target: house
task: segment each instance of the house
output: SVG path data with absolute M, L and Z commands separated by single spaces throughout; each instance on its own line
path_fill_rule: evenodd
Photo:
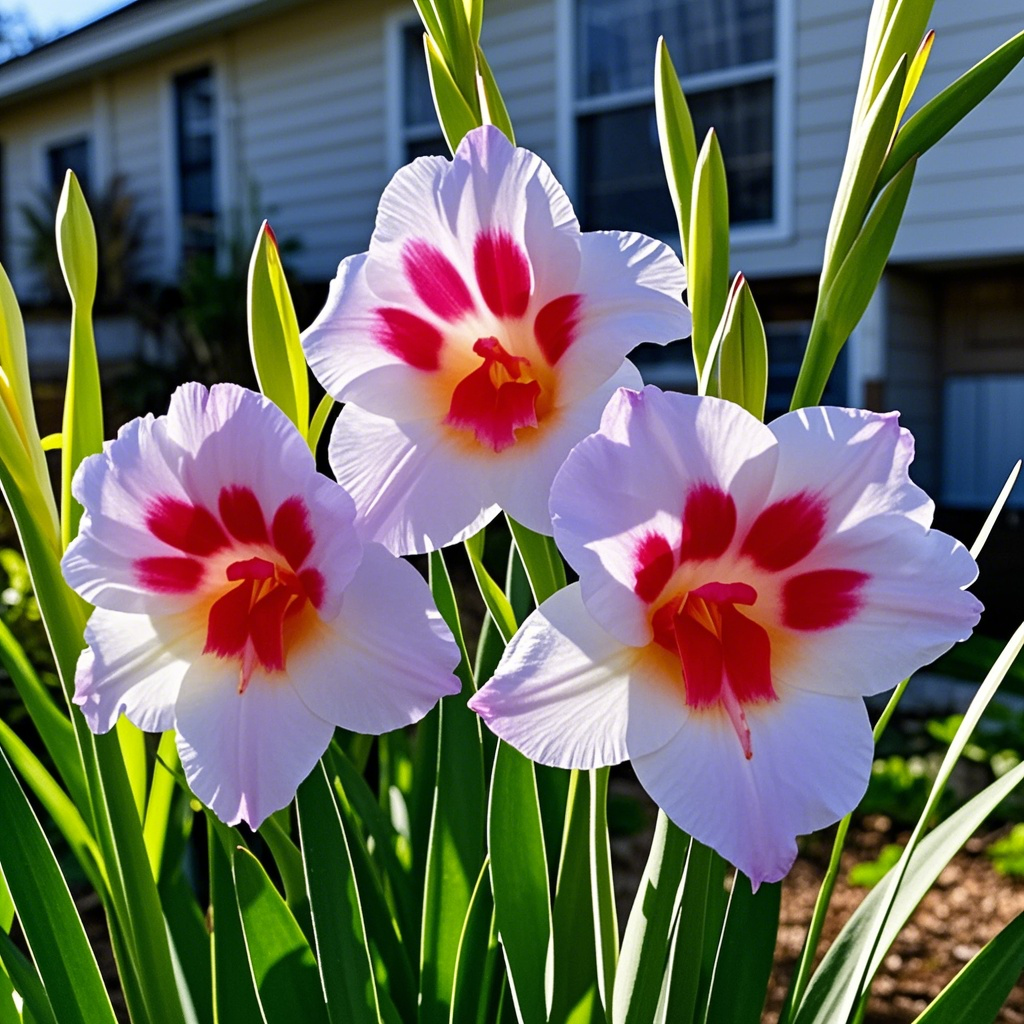
M 379 195 L 394 169 L 418 154 L 444 151 L 424 79 L 421 31 L 409 0 L 135 0 L 123 9 L 0 66 L 0 243 L 4 263 L 24 300 L 38 293 L 38 276 L 27 257 L 21 206 L 72 166 L 89 192 L 121 174 L 147 218 L 139 271 L 149 279 L 173 281 L 187 252 L 217 250 L 232 230 L 250 240 L 262 216 L 269 216 L 278 235 L 300 243 L 291 263 L 301 279 L 324 285 L 343 256 L 366 248 Z M 729 170 L 733 219 L 733 266 L 750 278 L 768 326 L 773 373 L 771 412 L 783 411 L 806 334 L 829 215 L 842 164 L 868 15 L 869 0 L 487 0 L 483 43 L 523 144 L 544 155 L 566 185 L 587 228 L 632 227 L 672 240 L 675 229 L 658 155 L 651 84 L 654 40 L 666 35 L 699 128 L 717 126 Z M 827 398 L 845 404 L 900 408 L 919 441 L 915 477 L 949 506 L 987 508 L 1024 441 L 1024 74 L 1019 69 L 922 162 L 884 282 L 836 373 Z M 938 37 L 918 94 L 927 99 L 1024 25 L 1020 0 L 937 0 L 932 21 Z M 642 359 L 654 379 L 687 386 L 686 356 L 679 349 Z

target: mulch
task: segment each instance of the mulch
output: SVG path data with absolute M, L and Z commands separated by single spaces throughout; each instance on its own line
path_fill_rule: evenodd
M 899 935 L 875 980 L 865 1024 L 911 1024 L 952 978 L 991 939 L 1024 908 L 1024 879 L 1005 877 L 996 872 L 983 851 L 995 835 L 974 837 L 946 868 Z M 831 834 L 824 834 L 811 841 L 783 883 L 779 933 L 763 1024 L 775 1024 L 800 952 L 831 849 Z M 869 890 L 848 884 L 847 874 L 855 864 L 875 859 L 885 843 L 905 843 L 908 834 L 893 832 L 889 819 L 874 815 L 852 827 L 818 951 L 821 957 Z M 613 837 L 612 852 L 620 927 L 624 927 L 646 860 L 655 816 L 651 807 L 648 828 L 632 835 Z M 997 1020 L 1000 1024 L 1024 1024 L 1024 985 L 1017 983 Z M 646 796 L 633 779 L 623 773 L 612 777 L 612 792 L 646 802 Z

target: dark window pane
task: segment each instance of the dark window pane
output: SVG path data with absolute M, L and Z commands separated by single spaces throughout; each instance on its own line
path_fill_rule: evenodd
M 770 421 L 788 411 L 809 334 L 810 324 L 805 322 L 776 323 L 768 322 L 765 326 L 770 370 L 766 406 L 766 421 Z M 847 349 L 843 347 L 827 384 L 820 405 L 847 406 Z
M 629 229 L 663 237 L 678 231 L 666 186 L 653 103 L 579 117 L 579 175 L 584 225 L 589 229 Z M 773 215 L 773 82 L 769 80 L 693 94 L 688 98 L 699 141 L 712 124 L 717 130 L 727 169 L 732 224 L 772 221 Z
M 410 162 L 414 159 L 421 156 L 450 156 L 450 152 L 443 136 L 440 133 L 434 136 L 408 141 L 406 145 L 406 161 Z
M 214 161 L 215 139 L 215 103 L 212 73 L 208 67 L 175 77 L 174 81 L 179 189 L 179 207 L 182 218 L 183 249 L 186 255 L 193 252 L 213 252 L 216 242 L 216 199 Z
M 402 31 L 403 67 L 403 126 L 412 127 L 436 124 L 436 117 L 425 58 L 422 27 L 418 22 L 407 26 Z
M 577 0 L 577 37 L 579 50 L 577 92 L 583 98 L 650 86 L 656 40 L 664 34 L 679 75 L 686 76 L 774 59 L 775 0 Z
M 55 195 L 61 191 L 66 172 L 69 168 L 75 173 L 84 192 L 88 195 L 90 188 L 90 179 L 89 166 L 90 160 L 89 141 L 86 137 L 51 145 L 47 150 L 48 185 Z

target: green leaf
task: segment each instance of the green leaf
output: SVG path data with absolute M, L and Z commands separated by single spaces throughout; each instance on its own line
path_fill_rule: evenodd
M 725 864 L 719 854 L 691 838 L 684 872 L 672 945 L 672 963 L 668 978 L 668 990 L 664 1022 L 698 1020 L 703 1021 L 711 987 L 713 969 L 722 931 L 726 908 L 724 889 Z
M 489 881 L 489 861 L 485 861 L 473 893 L 460 939 L 452 1006 L 448 1024 L 491 1024 L 495 1019 L 502 977 L 496 969 L 499 955 L 497 937 L 493 927 L 493 902 Z
M 743 275 L 738 273 L 729 294 L 725 310 L 713 340 L 705 367 L 705 381 L 701 389 L 703 394 L 713 394 L 736 403 L 760 420 L 764 419 L 768 379 L 768 357 L 765 330 L 751 291 Z
M 910 192 L 917 160 L 911 160 L 883 192 L 831 283 L 821 290 L 810 334 L 791 404 L 792 409 L 815 405 L 819 402 L 838 355 L 869 304 L 884 271 Z
M 909 67 L 897 118 L 897 122 L 901 121 L 905 112 L 913 98 L 928 61 L 935 38 L 935 31 L 929 31 L 925 35 Z
M 491 885 L 496 926 L 501 940 L 510 982 L 521 1020 L 547 1020 L 546 966 L 552 929 L 552 919 L 542 823 L 533 763 L 515 749 L 499 740 L 492 772 L 487 825 Z
M 595 807 L 593 790 L 597 788 L 606 797 L 607 769 L 586 772 L 572 771 L 553 914 L 553 955 L 554 977 L 551 1019 L 582 1024 L 604 1024 L 606 999 L 611 994 L 617 948 L 617 934 L 614 947 L 606 950 L 602 945 L 608 938 L 608 920 L 597 921 L 598 909 L 606 909 L 605 893 L 596 891 L 596 884 L 605 877 L 596 873 L 598 867 L 595 846 L 597 831 L 593 826 Z M 614 927 L 614 915 L 609 923 Z
M 608 786 L 610 773 L 608 769 L 595 769 L 590 772 L 590 787 L 589 856 L 593 890 L 595 921 L 597 933 L 599 995 L 606 1014 L 610 1011 L 614 980 L 619 954 L 619 933 L 613 881 L 607 813 Z
M 34 409 L 23 320 L 12 286 L 4 269 L 0 265 L 0 366 L 5 372 L 0 377 L 0 397 L 10 417 L 27 460 L 25 485 L 34 491 L 33 503 L 38 504 L 42 525 L 55 537 L 59 534 L 59 525 L 48 468 L 39 435 Z M 4 450 L 4 460 L 13 458 L 13 449 Z M 29 486 L 28 474 L 35 478 Z
M 938 826 L 920 842 L 903 876 L 898 897 L 887 915 L 884 910 L 891 900 L 897 873 L 895 869 L 866 896 L 825 954 L 794 1017 L 795 1024 L 831 1024 L 838 1020 L 846 1020 L 849 1010 L 860 997 L 861 955 L 874 948 L 874 958 L 881 962 L 898 933 L 950 860 L 997 806 L 1024 778 L 1024 763 L 991 784 Z M 884 915 L 886 919 L 879 935 L 878 920 Z
M 263 221 L 251 257 L 248 274 L 248 324 L 250 347 L 254 368 L 261 392 L 278 406 L 306 437 L 309 425 L 309 395 L 308 372 L 300 341 L 298 322 L 274 234 L 268 222 Z
M 901 59 L 918 51 L 933 5 L 933 0 L 898 0 L 895 4 L 887 3 L 887 14 L 883 28 L 873 53 L 867 80 L 861 83 L 854 120 L 855 124 L 883 90 L 890 75 Z
M 536 533 L 520 524 L 507 515 L 506 517 L 529 580 L 536 604 L 538 605 L 566 585 L 565 566 L 552 537 Z
M 710 129 L 697 157 L 694 172 L 686 263 L 688 300 L 693 320 L 692 336 L 693 354 L 697 377 L 701 379 L 712 341 L 725 307 L 729 286 L 729 209 L 725 167 L 720 146 L 715 131 Z
M 288 824 L 288 808 L 269 816 L 261 827 L 259 833 L 266 842 L 283 883 L 286 901 L 290 909 L 308 937 L 310 922 L 302 855 L 284 826 Z
M 861 230 L 873 196 L 876 182 L 897 126 L 897 117 L 906 79 L 907 63 L 905 56 L 894 68 L 861 122 L 855 124 L 852 131 L 842 174 L 827 233 L 820 292 L 824 294 Z
M 331 395 L 325 394 L 320 401 L 311 420 L 307 437 L 307 441 L 311 451 L 316 455 L 322 433 L 329 415 L 335 403 Z
M 782 885 L 778 883 L 761 885 L 756 893 L 752 892 L 749 879 L 741 872 L 737 871 L 734 878 L 720 944 L 717 954 L 705 1021 L 709 1024 L 725 1020 L 733 1024 L 756 1024 L 760 1021 L 772 967 L 778 929 Z
M 188 1019 L 196 1024 L 213 1024 L 213 1003 L 211 966 L 211 940 L 205 915 L 189 882 L 184 875 L 180 862 L 161 883 L 160 890 L 171 941 L 172 956 L 178 968 L 179 986 Z M 244 970 L 244 962 L 239 967 Z
M 0 658 L 36 728 L 45 747 L 75 804 L 80 807 L 88 807 L 88 801 L 83 771 L 72 724 L 65 714 L 58 709 L 46 687 L 40 679 L 17 639 L 6 624 L 0 619 Z
M 95 229 L 90 213 L 76 176 L 68 170 L 57 209 L 57 249 L 61 267 L 72 302 L 72 323 L 70 352 L 62 431 L 63 435 L 61 527 L 64 548 L 76 534 L 82 509 L 71 495 L 71 481 L 78 466 L 84 458 L 101 450 L 103 441 L 103 416 L 99 374 L 92 323 L 92 308 L 96 291 L 98 259 Z
M 404 904 L 411 895 L 408 873 L 395 857 L 391 862 L 395 865 L 394 872 L 378 874 L 352 806 L 348 802 L 343 788 L 335 784 L 334 789 L 341 821 L 353 867 L 356 887 L 361 903 L 372 962 L 381 1016 L 387 1021 L 393 1018 L 412 1019 L 416 1016 L 418 989 L 412 968 L 415 945 L 405 940 L 396 911 L 399 900 Z M 393 902 L 389 902 L 384 886 L 392 893 Z
M 315 935 L 320 977 L 330 1019 L 335 1024 L 380 1021 L 380 1009 L 361 903 L 348 842 L 330 784 L 322 765 L 318 765 L 298 789 L 297 801 L 303 860 Z
M 678 907 L 677 900 L 690 839 L 673 824 L 663 812 L 659 812 L 656 829 L 645 870 L 628 919 L 615 980 L 610 1017 L 612 1024 L 649 1024 L 654 1020 L 667 961 L 669 939 Z
M 247 849 L 239 848 L 233 858 L 235 889 L 250 967 L 265 1024 L 290 1024 L 295 1021 L 311 1024 L 329 1024 L 319 982 L 316 962 L 304 935 L 284 900 L 273 885 L 259 861 Z
M 933 146 L 981 102 L 1014 69 L 1024 56 L 1024 30 L 991 53 L 918 110 L 898 132 L 879 174 L 876 188 L 880 190 L 890 180 L 914 157 L 921 155 Z
M 19 786 L 6 756 L 0 756 L 0 867 L 14 904 L 25 937 L 56 1017 L 63 1024 L 117 1024 L 94 957 L 66 884 L 40 825 Z
M 432 36 L 426 35 L 425 40 L 426 54 L 430 84 L 439 121 L 450 150 L 454 153 L 463 137 L 480 124 L 480 118 L 468 103 L 439 52 Z
M 213 1007 L 216 1024 L 253 1024 L 262 1018 L 247 955 L 238 904 L 236 900 L 231 860 L 240 840 L 237 833 L 207 814 L 210 893 L 212 928 L 210 941 L 213 990 Z
M 692 118 L 668 49 L 663 36 L 658 39 L 655 64 L 655 104 L 660 146 L 668 187 L 679 226 L 681 247 L 684 261 L 688 259 L 689 232 L 694 175 L 697 158 L 697 147 Z
M 95 890 L 102 895 L 107 887 L 98 848 L 81 815 L 72 801 L 31 750 L 6 723 L 0 720 L 0 745 L 10 761 L 60 831 Z
M 173 730 L 161 734 L 144 818 L 143 836 L 153 876 L 159 881 L 162 872 L 169 817 L 174 796 L 177 789 L 174 772 L 180 767 Z
M 420 957 L 420 1024 L 448 1024 L 460 935 L 484 857 L 485 811 L 485 786 L 479 718 L 465 704 L 474 690 L 454 592 L 441 551 L 429 555 L 431 589 L 438 608 L 458 642 L 462 657 L 456 673 L 462 684 L 462 693 L 442 698 L 439 705 L 439 730 L 434 794 L 425 871 Z
M 826 954 L 796 1011 L 798 1024 L 821 1024 L 846 1018 L 865 991 L 900 929 L 946 864 L 1003 797 L 1024 778 L 1024 765 L 1019 765 L 997 780 L 922 839 L 924 823 L 930 818 L 964 746 L 1007 669 L 1024 645 L 1024 625 L 1020 626 L 976 694 L 943 761 L 925 807 L 897 866 L 869 893 Z
M 511 120 L 493 73 L 482 50 L 477 47 L 477 58 L 480 77 L 479 82 L 481 113 L 484 122 L 492 124 L 500 129 L 515 146 L 515 136 Z M 482 0 L 478 6 L 482 10 Z
M 363 778 L 336 744 L 329 749 L 328 763 L 341 804 L 342 816 L 347 829 L 347 814 L 358 820 L 372 847 L 372 857 L 379 867 L 379 873 L 388 880 L 399 923 L 399 929 L 413 963 L 416 955 L 420 924 L 419 907 L 412 891 L 412 882 L 408 866 L 399 855 L 398 846 L 405 841 L 394 828 L 388 815 L 384 812 Z
M 24 1001 L 24 1008 L 30 1012 L 38 1024 L 56 1024 L 52 1007 L 45 988 L 36 968 L 14 943 L 4 930 L 0 935 L 0 964 L 16 990 Z
M 505 643 L 509 642 L 518 627 L 515 614 L 510 603 L 503 590 L 492 578 L 483 564 L 483 556 L 486 531 L 482 529 L 472 537 L 466 540 L 464 545 L 470 561 L 471 568 L 482 598 Z
M 960 1024 L 967 1021 L 978 1024 L 995 1021 L 1003 1004 L 1024 970 L 1024 913 L 1020 913 L 993 938 L 953 979 L 939 994 L 927 1009 L 916 1018 L 914 1024 Z

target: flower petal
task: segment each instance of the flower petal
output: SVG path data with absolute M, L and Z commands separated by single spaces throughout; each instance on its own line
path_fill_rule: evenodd
M 346 405 L 335 424 L 329 447 L 331 466 L 338 481 L 352 497 L 357 509 L 356 530 L 365 540 L 379 542 L 397 555 L 432 551 L 472 536 L 500 511 L 489 492 L 496 461 L 457 448 L 443 428 L 428 420 L 398 422 Z
M 294 652 L 287 669 L 297 693 L 316 714 L 346 729 L 375 735 L 418 722 L 443 696 L 459 692 L 460 685 L 454 674 L 460 655 L 455 641 L 433 604 L 428 586 L 413 567 L 376 544 L 367 544 L 361 566 L 347 590 L 340 615 L 331 623 L 323 625 L 317 638 Z
M 578 584 L 573 584 L 548 599 L 527 619 L 506 650 L 494 675 L 468 703 L 497 735 L 536 762 L 568 768 L 588 768 L 610 765 L 657 749 L 669 741 L 687 719 L 677 662 L 657 647 L 642 649 L 626 647 L 598 625 L 586 611 Z
M 581 235 L 582 257 L 579 276 L 573 290 L 582 296 L 576 342 L 567 348 L 561 360 L 566 399 L 587 393 L 612 374 L 632 349 L 644 342 L 663 344 L 690 336 L 693 321 L 681 298 L 686 285 L 685 271 L 676 254 L 664 243 L 640 234 L 621 232 L 588 232 Z
M 203 651 L 203 623 L 188 615 L 153 617 L 96 608 L 90 617 L 84 633 L 88 647 L 80 657 L 77 669 L 74 702 L 79 705 L 91 729 L 100 733 L 108 731 L 122 713 L 143 731 L 160 732 L 174 728 L 174 707 L 181 682 L 190 664 Z
M 827 564 L 831 570 L 846 569 L 866 574 L 867 579 L 856 593 L 856 612 L 835 628 L 801 631 L 799 637 L 773 665 L 773 671 L 789 685 L 817 692 L 867 695 L 885 691 L 942 654 L 955 643 L 967 638 L 978 621 L 983 607 L 966 589 L 977 577 L 977 565 L 966 549 L 947 534 L 923 528 L 917 520 L 900 515 L 881 515 L 861 522 L 858 526 L 825 540 L 809 561 L 814 565 Z
M 386 343 L 403 325 L 390 323 L 388 315 L 401 314 L 407 323 L 419 322 L 422 333 L 439 332 L 438 321 L 416 296 L 406 291 L 396 295 L 382 296 L 372 291 L 367 281 L 367 254 L 360 254 L 343 260 L 331 285 L 326 303 L 314 321 L 302 334 L 303 349 L 312 371 L 327 392 L 340 401 L 353 402 L 370 411 L 394 415 L 399 411 L 413 419 L 435 412 L 433 397 L 425 386 L 426 372 L 400 353 L 400 347 Z M 393 268 L 393 275 L 402 278 L 401 268 Z
M 909 479 L 908 470 L 914 456 L 914 437 L 899 426 L 897 413 L 882 414 L 834 407 L 817 407 L 798 410 L 775 419 L 768 427 L 780 442 L 776 478 L 770 502 L 810 489 L 827 503 L 827 529 L 831 531 L 848 528 L 870 516 L 886 513 L 900 513 L 927 527 L 931 524 L 935 507 L 926 494 Z
M 665 392 L 649 386 L 641 392 L 619 390 L 606 407 L 599 431 L 577 445 L 554 480 L 550 504 L 558 546 L 580 577 L 585 602 L 593 617 L 625 644 L 640 645 L 651 641 L 646 602 L 636 592 L 638 571 L 637 553 L 653 534 L 665 538 L 673 551 L 683 543 L 683 513 L 689 494 L 705 486 L 730 496 L 738 512 L 738 530 L 743 532 L 763 505 L 772 483 L 778 444 L 768 429 L 734 403 Z
M 512 517 L 535 532 L 550 535 L 553 530 L 549 505 L 552 483 L 571 449 L 583 438 L 597 429 L 607 403 L 619 388 L 638 388 L 642 386 L 640 372 L 626 359 L 612 378 L 572 404 L 562 407 L 546 421 L 538 435 L 502 453 L 502 461 L 491 475 L 493 500 Z
M 176 706 L 177 745 L 187 780 L 196 796 L 224 822 L 233 825 L 244 819 L 255 830 L 273 812 L 287 805 L 329 744 L 335 727 L 309 710 L 285 675 L 277 673 L 269 676 L 257 669 L 244 693 L 239 692 L 238 664 L 205 657 L 196 662 L 184 678 Z
M 718 710 L 691 713 L 673 739 L 647 755 L 633 757 L 633 767 L 643 787 L 679 827 L 718 852 L 747 875 L 754 886 L 783 878 L 797 855 L 796 837 L 829 825 L 853 809 L 865 792 L 873 756 L 873 740 L 864 701 L 795 691 L 782 693 L 778 702 L 746 706 L 753 756 L 748 760 L 726 715 Z
M 467 133 L 457 149 L 451 168 L 440 185 L 440 198 L 452 229 L 466 253 L 472 253 L 479 235 L 492 236 L 496 230 L 507 234 L 510 240 L 526 254 L 532 273 L 534 310 L 560 295 L 572 291 L 580 265 L 579 224 L 564 190 L 542 158 L 528 150 L 513 146 L 498 128 L 484 126 Z M 474 285 L 487 306 L 488 276 L 478 276 L 474 265 Z M 376 234 L 370 245 L 372 252 L 379 240 Z M 379 215 L 378 230 L 383 218 Z

